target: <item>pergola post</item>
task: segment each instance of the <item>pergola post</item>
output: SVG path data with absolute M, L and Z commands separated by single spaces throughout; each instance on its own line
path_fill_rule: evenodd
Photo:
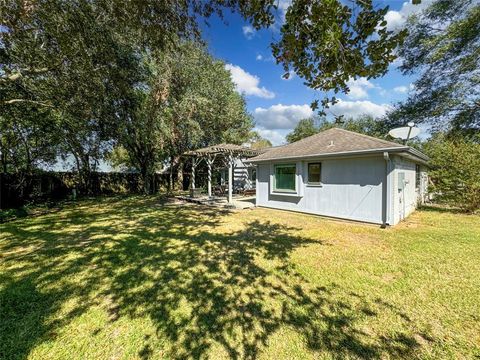
M 208 191 L 208 197 L 211 198 L 212 196 L 212 183 L 211 185 L 212 177 L 212 166 L 215 158 L 215 154 L 214 156 L 207 156 L 206 160 L 208 171 L 208 185 L 207 183 Z
M 232 204 L 233 181 L 233 165 L 234 159 L 232 154 L 229 154 L 227 159 L 228 167 L 228 203 L 231 204 Z
M 191 188 L 190 197 L 194 197 L 195 187 L 195 169 L 197 164 L 197 160 L 196 157 L 192 157 L 192 170 L 190 182 L 191 184 Z

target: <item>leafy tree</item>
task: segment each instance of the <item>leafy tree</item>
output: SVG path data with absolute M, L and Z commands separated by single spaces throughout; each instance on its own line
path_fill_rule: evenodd
M 286 139 L 289 143 L 295 142 L 307 137 L 311 136 L 319 132 L 320 130 L 318 122 L 318 119 L 312 117 L 312 118 L 301 119 L 291 133 L 287 134 Z
M 284 77 L 288 78 L 291 70 L 304 79 L 306 85 L 316 90 L 340 92 L 349 92 L 347 83 L 350 78 L 365 77 L 371 78 L 383 75 L 388 71 L 388 65 L 396 58 L 395 50 L 402 42 L 407 31 L 394 32 L 387 30 L 387 23 L 384 18 L 389 7 L 376 7 L 372 1 L 355 0 L 348 2 L 337 0 L 328 1 L 316 0 L 293 0 L 291 5 L 286 12 L 285 23 L 281 28 L 281 39 L 272 45 L 273 53 L 278 62 L 283 64 L 286 73 Z M 322 102 L 323 107 L 328 107 L 330 101 L 335 103 L 336 99 L 325 98 Z M 318 107 L 318 101 L 314 101 L 312 108 Z
M 35 107 L 30 107 L 26 117 L 22 108 L 18 110 L 18 106 L 13 106 L 0 115 L 0 150 L 1 154 L 0 161 L 0 172 L 9 173 L 15 173 L 21 175 L 30 175 L 41 164 L 50 164 L 54 162 L 57 154 L 55 144 L 59 143 L 60 139 L 59 135 L 55 132 L 55 121 L 42 111 L 38 111 Z
M 419 123 L 425 122 L 433 125 L 434 129 L 449 129 L 471 135 L 480 130 L 480 76 L 478 70 L 480 63 L 480 5 L 477 1 L 465 0 L 437 0 L 425 10 L 419 14 L 411 17 L 408 21 L 409 34 L 399 53 L 403 60 L 401 68 L 404 74 L 419 74 L 418 80 L 414 83 L 415 89 L 406 101 L 400 104 L 389 116 L 389 122 L 396 124 L 413 120 Z
M 257 150 L 272 147 L 272 143 L 267 139 L 263 138 L 257 131 L 252 131 L 249 136 L 249 138 L 247 142 L 250 143 L 250 147 Z
M 79 184 L 85 191 L 89 190 L 90 173 L 95 168 L 106 149 L 111 136 L 110 131 L 120 98 L 125 97 L 124 92 L 130 92 L 134 85 L 132 79 L 136 79 L 137 63 L 135 56 L 136 47 L 130 43 L 121 41 L 122 37 L 121 29 L 112 27 L 108 15 L 98 2 L 62 2 L 54 1 L 45 3 L 15 1 L 2 4 L 5 16 L 4 29 L 0 34 L 2 47 L 0 53 L 2 64 L 0 93 L 4 95 L 0 106 L 5 112 L 15 105 L 19 117 L 27 117 L 32 108 L 49 114 L 52 125 L 52 133 L 61 135 L 61 143 L 51 143 L 52 148 L 58 145 L 56 151 L 64 156 L 73 155 L 79 175 Z
M 436 200 L 462 209 L 468 212 L 473 212 L 480 209 L 480 143 L 469 140 L 463 137 L 447 137 L 443 134 L 438 134 L 425 144 L 424 149 L 431 159 L 430 162 L 431 168 L 429 175 L 432 181 L 432 186 L 430 191 L 434 193 Z
M 225 68 L 225 64 L 209 55 L 204 47 L 194 43 L 187 43 L 182 45 L 180 51 L 164 55 L 164 59 L 171 77 L 169 91 L 165 138 L 167 139 L 166 151 L 169 157 L 170 164 L 178 169 L 178 182 L 182 183 L 183 163 L 182 154 L 188 150 L 224 142 L 238 144 L 245 142 L 253 125 L 251 117 L 247 114 L 245 100 L 236 92 L 229 72 Z M 171 179 L 169 188 L 173 188 L 173 177 Z
M 387 138 L 388 130 L 383 122 L 374 118 L 369 115 L 362 115 L 356 118 L 349 118 L 345 120 L 335 121 L 330 121 L 325 118 L 309 118 L 301 120 L 297 125 L 293 131 L 286 136 L 287 141 L 290 143 L 326 130 L 337 127 L 375 137 L 382 138 Z
M 3 104 L 18 102 L 28 102 L 43 106 L 53 105 L 47 87 L 42 86 L 43 75 L 56 69 L 67 62 L 76 61 L 105 45 L 102 36 L 108 41 L 113 33 L 121 42 L 130 37 L 141 49 L 164 49 L 171 44 L 172 39 L 200 37 L 198 20 L 208 18 L 214 13 L 221 16 L 225 9 L 236 11 L 253 24 L 256 29 L 273 25 L 279 5 L 276 0 L 236 0 L 178 1 L 170 2 L 151 0 L 136 2 L 126 2 L 121 0 L 65 1 L 31 1 L 13 0 L 1 2 L 0 9 L 2 29 L 0 33 L 2 73 L 1 81 L 5 87 L 25 86 L 28 96 L 10 98 L 2 96 Z M 271 45 L 276 61 L 283 64 L 287 74 L 292 69 L 305 80 L 307 85 L 317 90 L 348 91 L 347 80 L 361 76 L 374 77 L 382 75 L 387 71 L 388 64 L 395 58 L 394 50 L 401 42 L 406 32 L 394 33 L 387 30 L 384 17 L 389 7 L 375 7 L 371 1 L 355 0 L 345 3 L 339 0 L 324 1 L 316 0 L 293 0 L 285 15 L 285 20 L 280 30 L 281 38 Z M 91 20 L 87 25 L 83 20 L 84 14 L 91 14 Z M 96 72 L 103 68 L 97 65 Z
M 389 129 L 383 121 L 375 118 L 369 115 L 362 115 L 356 118 L 347 118 L 343 124 L 341 124 L 343 128 L 350 131 L 356 132 L 375 137 L 380 138 L 387 138 Z
M 145 186 L 145 192 L 149 192 L 149 179 L 155 170 L 167 161 L 172 168 L 179 165 L 183 153 L 192 149 L 222 142 L 242 143 L 247 139 L 252 126 L 252 121 L 245 111 L 245 103 L 242 97 L 236 92 L 229 73 L 224 67 L 224 63 L 211 57 L 202 46 L 190 42 L 179 45 L 175 51 L 165 52 L 144 56 L 149 73 L 144 83 L 135 92 L 135 98 L 129 100 L 119 118 L 118 136 L 120 144 L 128 151 L 130 163 L 141 173 Z
M 38 109 L 33 106 L 25 106 L 30 110 L 26 113 L 23 105 L 16 104 L 11 106 L 2 113 L 0 113 L 0 173 L 8 173 L 15 174 L 10 180 L 9 185 L 15 189 L 17 193 L 23 194 L 24 189 L 29 188 L 31 184 L 32 176 L 40 165 L 49 165 L 55 162 L 57 155 L 57 151 L 56 144 L 60 143 L 60 138 L 58 134 L 55 130 L 55 122 L 49 115 L 49 109 Z
M 13 0 L 0 2 L 0 112 L 15 105 L 25 118 L 31 110 L 48 113 L 53 125 L 52 135 L 61 134 L 61 143 L 52 142 L 51 152 L 74 156 L 82 187 L 87 189 L 90 173 L 109 149 L 119 132 L 129 131 L 135 145 L 127 146 L 126 136 L 120 140 L 143 173 L 150 173 L 167 151 L 173 164 L 185 148 L 217 141 L 237 142 L 246 137 L 251 121 L 244 115 L 244 100 L 231 90 L 232 86 L 225 73 L 218 79 L 209 75 L 184 86 L 197 76 L 191 70 L 176 78 L 184 54 L 178 47 L 184 39 L 200 39 L 199 21 L 229 9 L 238 12 L 258 29 L 274 24 L 278 4 L 276 0 L 238 0 L 176 1 L 170 2 L 151 0 L 128 2 L 120 0 L 72 0 L 34 1 Z M 384 73 L 388 64 L 394 57 L 392 50 L 400 43 L 403 35 L 387 32 L 383 18 L 388 8 L 375 8 L 371 1 L 355 0 L 345 5 L 341 1 L 293 0 L 280 30 L 281 38 L 272 45 L 274 56 L 287 70 L 294 69 L 312 88 L 320 90 L 347 91 L 346 81 L 357 76 L 375 77 Z M 148 75 L 141 58 L 145 53 L 160 61 L 169 55 L 171 72 L 165 72 L 167 88 L 155 87 L 144 78 Z M 145 83 L 151 87 L 166 90 L 165 94 L 143 91 Z M 215 115 L 214 111 L 229 116 L 228 120 Z M 118 118 L 124 119 L 119 130 L 116 124 Z M 160 145 L 163 152 L 151 155 Z M 149 127 L 150 123 L 159 124 L 159 128 Z M 146 126 L 130 126 L 125 124 L 142 124 Z M 224 65 L 219 62 L 215 65 L 218 69 Z M 168 99 L 170 105 L 166 107 L 164 99 Z
M 131 171 L 135 169 L 135 165 L 130 161 L 129 153 L 122 145 L 118 144 L 118 145 L 112 147 L 112 149 L 106 154 L 105 159 L 116 171 Z

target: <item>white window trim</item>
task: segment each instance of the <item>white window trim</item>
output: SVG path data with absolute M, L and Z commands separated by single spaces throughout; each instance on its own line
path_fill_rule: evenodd
M 302 162 L 293 162 L 283 161 L 281 162 L 270 163 L 270 172 L 269 191 L 270 195 L 277 196 L 281 196 L 302 197 L 303 195 L 303 191 L 302 168 Z M 274 189 L 275 175 L 275 165 L 296 165 L 295 180 L 295 191 L 291 191 L 285 190 L 287 191 L 278 190 Z
M 297 175 L 297 164 L 295 163 L 277 163 L 279 164 L 274 164 L 273 181 L 273 191 L 277 193 L 289 193 L 289 194 L 298 192 Z M 276 168 L 278 167 L 293 167 L 295 168 L 294 177 L 294 181 L 295 189 L 280 189 L 276 188 L 276 181 L 277 183 L 276 174 Z

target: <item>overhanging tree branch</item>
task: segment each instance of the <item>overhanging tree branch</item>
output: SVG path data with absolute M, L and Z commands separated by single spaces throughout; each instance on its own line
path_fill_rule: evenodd
M 29 103 L 45 107 L 53 108 L 53 105 L 50 104 L 45 102 L 27 99 L 22 99 L 18 98 L 20 99 L 13 99 L 7 100 L 0 102 L 0 104 L 5 105 L 11 105 L 17 103 Z

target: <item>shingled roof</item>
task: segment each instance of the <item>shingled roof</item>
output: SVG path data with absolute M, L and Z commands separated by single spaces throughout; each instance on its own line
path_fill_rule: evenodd
M 332 128 L 290 144 L 278 147 L 272 148 L 268 151 L 248 160 L 251 162 L 255 162 L 271 160 L 288 159 L 332 155 L 346 155 L 354 153 L 365 153 L 389 151 L 413 151 L 410 147 L 400 144 L 357 133 L 337 128 Z M 416 156 L 421 158 L 428 159 L 426 156 L 415 150 Z

